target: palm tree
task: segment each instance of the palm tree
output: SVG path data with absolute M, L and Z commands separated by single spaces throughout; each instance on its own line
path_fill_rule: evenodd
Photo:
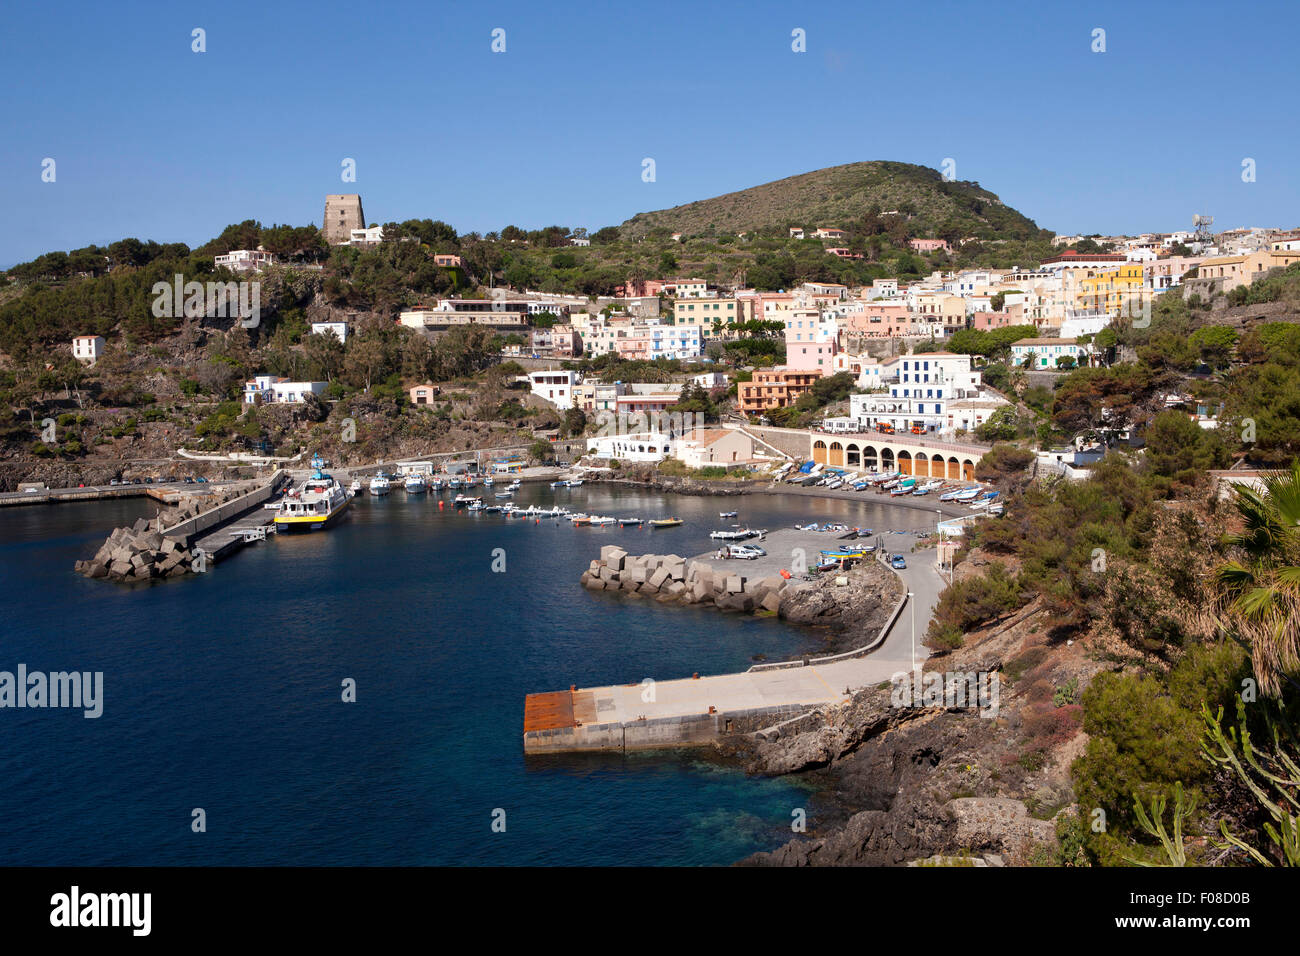
M 1300 673 L 1300 460 L 1295 460 L 1288 471 L 1277 472 L 1263 479 L 1263 492 L 1241 485 L 1234 487 L 1234 505 L 1244 521 L 1244 529 L 1229 537 L 1229 543 L 1244 551 L 1242 559 L 1225 561 L 1214 572 L 1220 592 L 1220 610 L 1231 633 L 1249 646 L 1253 667 L 1264 695 L 1280 697 L 1283 681 L 1294 684 Z

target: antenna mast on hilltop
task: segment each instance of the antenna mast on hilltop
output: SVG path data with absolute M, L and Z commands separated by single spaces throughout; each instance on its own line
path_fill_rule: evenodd
M 1213 225 L 1214 220 L 1214 216 L 1206 216 L 1199 214 L 1194 214 L 1193 220 L 1193 224 L 1195 228 L 1194 241 L 1202 243 L 1206 246 L 1213 245 L 1213 238 L 1209 227 Z

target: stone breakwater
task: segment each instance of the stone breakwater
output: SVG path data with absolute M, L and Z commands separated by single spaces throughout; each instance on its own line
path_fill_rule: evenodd
M 191 570 L 194 553 L 188 548 L 185 539 L 163 535 L 164 528 L 172 528 L 210 509 L 239 497 L 243 489 L 233 488 L 216 489 L 208 495 L 183 497 L 175 505 L 152 519 L 139 518 L 130 526 L 115 529 L 92 558 L 75 562 L 75 571 L 89 577 L 131 582 L 183 575 Z
M 193 555 L 180 540 L 162 535 L 161 520 L 140 518 L 132 526 L 115 529 L 92 558 L 76 562 L 75 570 L 88 577 L 133 582 L 165 577 L 176 577 L 189 572 Z
M 688 604 L 712 605 L 722 610 L 748 613 L 756 611 L 780 613 L 783 598 L 799 589 L 797 585 L 777 575 L 760 578 L 750 578 L 740 574 L 717 571 L 704 562 L 685 559 L 675 554 L 630 556 L 627 551 L 616 546 L 604 546 L 599 559 L 593 560 L 581 577 L 581 584 L 588 589 L 633 593 L 665 602 Z

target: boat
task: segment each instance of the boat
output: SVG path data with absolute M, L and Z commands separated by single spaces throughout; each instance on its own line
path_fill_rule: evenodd
M 459 507 L 468 506 L 476 502 L 481 503 L 481 497 L 458 494 L 454 500 L 454 506 Z
M 568 485 L 567 481 L 561 480 L 550 482 L 550 488 L 554 489 L 567 487 Z
M 390 481 L 386 476 L 380 475 L 371 479 L 369 483 L 369 491 L 371 495 L 385 495 L 389 493 L 390 489 Z
M 908 478 L 902 480 L 890 490 L 890 495 L 895 496 L 904 495 L 912 493 L 917 484 L 915 478 Z
M 507 492 L 498 493 L 494 494 L 496 499 L 508 499 L 513 497 L 514 491 L 505 491 Z
M 964 490 L 955 496 L 953 500 L 963 502 L 968 502 L 973 500 L 981 493 L 979 487 L 972 487 Z
M 495 479 L 490 475 L 486 475 L 483 479 L 483 483 L 485 487 L 493 487 L 495 483 Z
M 273 521 L 276 531 L 311 531 L 323 529 L 335 522 L 346 511 L 351 500 L 343 486 L 330 475 L 323 471 L 323 463 L 319 455 L 314 455 L 311 461 L 313 473 L 300 487 L 287 493 Z
M 651 528 L 667 528 L 681 526 L 683 523 L 682 519 L 676 518 L 671 518 L 667 519 L 654 519 L 647 522 Z
M 507 486 L 508 490 L 518 490 L 521 486 L 521 481 L 518 479 L 513 479 Z
M 354 496 L 360 493 L 365 489 L 360 479 L 354 479 L 351 483 L 349 490 Z
M 717 540 L 732 541 L 742 541 L 758 535 L 758 532 L 747 529 L 737 529 L 733 530 L 721 530 L 710 532 L 710 538 Z
M 276 500 L 278 501 L 269 502 L 263 505 L 264 510 L 268 510 L 277 511 L 281 508 L 282 500 Z
M 582 486 L 584 479 L 571 479 L 567 482 L 567 486 L 571 488 L 573 487 Z
M 988 506 L 988 514 L 993 515 L 1001 515 L 1004 511 L 1004 505 L 1000 502 L 994 502 Z
M 622 518 L 617 520 L 620 526 L 625 526 L 639 525 L 643 524 L 643 520 L 639 518 Z
M 963 494 L 970 489 L 966 488 L 957 488 L 940 495 L 939 500 L 942 502 L 956 500 L 958 496 Z
M 407 492 L 414 493 L 422 493 L 427 490 L 424 477 L 420 475 L 408 475 L 404 482 L 404 487 Z
M 730 518 L 734 518 L 738 516 L 738 511 L 731 511 L 727 512 L 719 512 L 719 518 L 723 519 Z
M 590 518 L 590 523 L 594 526 L 605 526 L 617 523 L 617 519 L 613 517 L 603 516 L 599 516 Z

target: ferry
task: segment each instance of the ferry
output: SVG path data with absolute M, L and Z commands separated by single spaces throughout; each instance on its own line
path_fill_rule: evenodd
M 300 487 L 289 492 L 282 501 L 282 506 L 273 519 L 276 531 L 311 531 L 326 528 L 345 512 L 350 502 L 347 492 L 337 480 L 322 471 L 323 463 L 317 454 L 312 459 L 313 473 Z
M 379 496 L 388 494 L 391 486 L 388 478 L 383 475 L 379 475 L 371 479 L 369 486 L 369 491 L 371 495 Z
M 404 482 L 404 487 L 407 492 L 414 493 L 423 493 L 427 490 L 425 480 L 423 476 L 416 474 L 408 475 Z

